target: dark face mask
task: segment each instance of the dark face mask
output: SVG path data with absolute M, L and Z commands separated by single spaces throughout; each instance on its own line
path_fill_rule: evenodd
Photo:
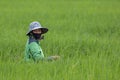
M 33 33 L 32 33 L 35 39 L 38 40 L 41 38 L 41 34 Z

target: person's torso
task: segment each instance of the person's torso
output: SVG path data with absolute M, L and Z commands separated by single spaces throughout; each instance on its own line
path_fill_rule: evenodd
M 30 49 L 31 45 L 29 45 L 34 43 L 35 44 L 31 46 L 33 47 L 39 47 L 36 49 L 40 49 L 38 51 L 40 52 L 41 56 L 45 57 L 44 56 L 41 46 L 40 48 L 40 42 L 34 39 L 28 39 L 26 45 L 26 49 L 25 50 L 27 57 L 28 55 L 30 59 L 32 55 L 32 54 Z

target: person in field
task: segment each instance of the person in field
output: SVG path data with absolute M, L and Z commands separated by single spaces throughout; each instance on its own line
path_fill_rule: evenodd
M 48 29 L 47 28 L 43 28 L 39 22 L 35 21 L 31 23 L 30 22 L 29 30 L 26 35 L 28 36 L 28 39 L 26 44 L 25 53 L 25 61 L 30 61 L 32 58 L 34 61 L 35 62 L 39 62 L 41 60 L 46 60 L 50 61 L 48 60 L 53 61 L 51 60 L 56 60 L 60 57 L 58 56 L 51 56 L 46 58 L 45 59 L 44 54 L 40 45 L 40 40 L 41 40 L 45 37 L 42 35 L 48 32 Z

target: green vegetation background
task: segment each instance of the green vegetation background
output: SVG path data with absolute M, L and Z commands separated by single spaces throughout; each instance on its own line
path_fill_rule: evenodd
M 11 0 L 1 0 L 0 3 L 0 80 L 120 80 L 119 74 L 120 74 L 120 0 L 50 0 Z M 23 57 L 24 59 L 24 50 L 27 39 L 26 33 L 28 30 L 29 24 L 33 21 L 40 21 L 43 26 L 49 28 L 49 32 L 45 35 L 45 39 L 41 42 L 41 46 L 43 50 L 46 57 L 52 55 L 60 55 L 61 59 L 57 61 L 49 62 L 41 62 L 37 64 L 33 63 L 25 63 Z

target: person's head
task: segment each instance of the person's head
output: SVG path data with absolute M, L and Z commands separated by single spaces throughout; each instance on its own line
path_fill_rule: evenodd
M 37 34 L 42 34 L 42 30 L 40 28 L 38 29 L 32 30 L 32 33 Z
M 30 37 L 32 36 L 36 39 L 40 39 L 42 34 L 46 33 L 48 30 L 47 28 L 43 28 L 40 24 L 39 22 L 35 21 L 31 23 L 30 24 L 30 25 L 28 33 L 26 35 Z

